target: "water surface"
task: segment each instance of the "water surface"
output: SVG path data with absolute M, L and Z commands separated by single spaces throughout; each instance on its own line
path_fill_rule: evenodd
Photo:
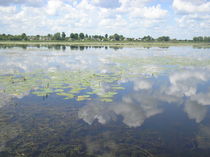
M 199 49 L 190 47 L 146 48 L 93 47 L 89 46 L 20 46 L 8 46 L 0 45 L 0 52 L 0 156 L 30 156 L 39 157 L 92 156 L 117 156 L 121 157 L 128 156 L 136 157 L 141 156 L 149 157 L 160 156 L 172 157 L 183 156 L 195 156 L 208 157 L 210 152 L 210 49 Z

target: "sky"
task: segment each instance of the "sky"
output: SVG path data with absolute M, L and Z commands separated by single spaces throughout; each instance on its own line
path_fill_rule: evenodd
M 171 38 L 186 39 L 190 39 L 195 36 L 210 36 L 210 0 L 0 0 L 0 34 L 4 33 L 9 34 L 18 34 L 25 33 L 31 35 L 45 35 L 49 33 L 64 32 L 69 36 L 70 33 L 75 32 L 79 33 L 82 32 L 89 34 L 112 34 L 116 33 L 121 34 L 127 37 L 136 37 L 134 38 L 142 37 L 146 35 L 150 35 L 155 38 L 161 36 L 170 36 Z

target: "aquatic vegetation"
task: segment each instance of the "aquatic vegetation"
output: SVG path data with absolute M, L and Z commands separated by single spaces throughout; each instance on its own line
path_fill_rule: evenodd
M 28 63 L 19 70 L 15 70 L 7 71 L 2 68 L 5 72 L 0 72 L 0 105 L 1 109 L 0 114 L 1 133 L 0 138 L 0 156 L 93 156 L 170 156 L 171 149 L 176 153 L 174 156 L 201 156 L 192 153 L 196 151 L 200 154 L 205 148 L 208 152 L 210 147 L 209 111 L 209 70 L 210 64 L 208 59 L 204 59 L 190 57 L 166 56 L 166 53 L 160 57 L 149 53 L 142 57 L 142 55 L 132 55 L 137 53 L 128 54 L 125 49 L 126 54 L 109 52 L 97 54 L 96 56 L 85 53 L 79 54 L 77 50 L 74 55 L 70 54 L 66 51 L 65 57 L 61 56 L 53 58 L 48 56 L 48 60 L 53 60 L 49 65 L 48 61 L 45 66 L 28 67 Z M 60 62 L 54 61 L 54 59 L 64 62 L 67 66 L 62 66 Z M 61 60 L 62 57 L 66 59 L 68 54 L 70 56 L 67 60 Z M 15 68 L 20 63 L 13 62 Z M 30 94 L 31 95 L 23 99 L 20 99 Z M 78 57 L 83 60 L 74 59 Z M 158 48 L 158 52 L 163 50 Z M 204 67 L 203 71 L 200 66 Z M 189 104 L 186 103 L 191 100 Z
M 126 88 L 119 86 L 113 86 L 112 89 L 117 90 L 124 90 Z
M 77 97 L 77 101 L 90 100 L 91 100 L 90 95 L 82 95 Z
M 111 97 L 116 94 L 116 92 L 106 91 L 103 95 L 97 94 L 103 90 L 103 83 L 111 84 L 117 81 L 119 79 L 113 74 L 103 74 L 84 71 L 72 71 L 50 72 L 38 72 L 30 73 L 25 73 L 9 75 L 0 75 L 1 92 L 7 93 L 8 95 L 19 96 L 23 95 L 23 93 L 31 93 L 38 96 L 45 96 L 54 93 L 61 96 L 65 96 L 65 99 L 71 99 L 76 97 L 76 101 L 90 100 L 91 95 L 95 94 L 101 97 Z M 123 88 L 121 88 L 114 86 L 109 90 L 118 90 Z M 82 92 L 84 92 L 84 95 L 76 96 Z M 86 89 L 92 89 L 91 90 Z
M 110 102 L 114 101 L 110 98 L 103 98 L 101 99 L 100 100 L 100 101 L 105 102 Z
M 64 92 L 64 90 L 62 89 L 57 89 L 55 90 L 56 94 L 58 92 Z
M 123 81 L 128 80 L 135 78 L 146 77 L 153 77 L 161 74 L 167 71 L 168 72 L 173 71 L 171 70 L 189 66 L 210 66 L 210 59 L 201 59 L 181 57 L 168 56 L 132 57 L 131 56 L 117 57 L 116 56 L 111 58 L 104 58 L 108 60 L 113 64 L 102 64 L 100 68 L 106 70 L 101 72 L 93 69 L 85 70 L 52 70 L 46 71 L 42 70 L 38 70 L 31 72 L 14 72 L 10 74 L 0 74 L 0 92 L 16 97 L 22 97 L 30 93 L 34 94 L 38 96 L 44 96 L 52 94 L 50 93 L 55 93 L 58 95 L 65 96 L 65 99 L 71 99 L 76 98 L 77 101 L 88 100 L 93 96 L 99 97 L 101 101 L 110 102 L 113 97 L 117 94 L 119 90 L 124 90 L 124 87 L 118 83 L 123 83 Z M 90 97 L 82 96 L 84 95 L 89 95 Z
M 117 92 L 107 92 L 102 95 L 100 96 L 103 98 L 110 98 L 117 94 Z

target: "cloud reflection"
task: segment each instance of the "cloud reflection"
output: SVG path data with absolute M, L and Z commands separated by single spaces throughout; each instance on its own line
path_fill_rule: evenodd
M 41 49 L 38 52 L 30 49 L 27 52 L 15 50 L 3 51 L 2 55 L 0 74 L 9 74 L 21 72 L 27 73 L 32 71 L 41 70 L 46 72 L 69 71 L 85 71 L 89 70 L 90 72 L 103 74 L 112 73 L 118 75 L 117 85 L 124 83 L 133 82 L 133 91 L 128 95 L 122 97 L 121 102 L 108 104 L 104 105 L 93 101 L 91 104 L 84 106 L 79 113 L 79 117 L 81 118 L 89 124 L 92 124 L 96 118 L 100 123 L 105 124 L 112 120 L 116 120 L 117 116 L 119 115 L 123 117 L 123 122 L 130 127 L 134 127 L 141 126 L 145 120 L 145 119 L 163 112 L 160 104 L 166 103 L 179 105 L 184 104 L 184 110 L 187 114 L 189 118 L 194 120 L 197 122 L 201 122 L 205 117 L 207 110 L 206 106 L 210 105 L 210 90 L 200 91 L 199 89 L 201 84 L 207 84 L 210 79 L 210 68 L 199 68 L 200 60 L 195 59 L 189 64 L 185 64 L 185 58 L 174 57 L 170 62 L 167 56 L 160 55 L 162 58 L 153 57 L 154 53 L 147 54 L 141 53 L 140 55 L 137 51 L 126 53 L 125 50 L 117 52 L 111 51 L 100 51 L 100 53 L 96 50 L 92 49 L 86 53 L 67 51 L 64 52 L 52 51 Z M 111 85 L 94 79 L 90 81 L 88 86 L 99 96 L 103 96 L 106 92 L 111 90 Z M 172 65 L 176 67 L 176 72 L 173 73 L 169 70 L 165 68 L 169 65 Z M 21 98 L 24 96 L 29 94 L 29 90 L 24 93 L 13 95 L 13 97 Z M 167 74 L 165 81 L 158 82 L 162 80 L 159 76 L 164 73 L 165 71 Z M 209 62 L 205 61 L 205 65 L 209 66 Z M 182 68 L 188 65 L 188 69 L 184 69 Z M 155 49 L 155 55 L 158 53 Z M 158 83 L 158 87 L 154 85 Z M 0 100 L 4 100 L 1 97 Z
M 129 79 L 126 81 L 132 81 L 134 86 L 133 87 L 133 93 L 127 95 L 122 98 L 121 102 L 109 104 L 108 106 L 103 104 L 96 104 L 93 102 L 89 105 L 82 108 L 79 113 L 79 117 L 85 121 L 89 124 L 92 124 L 95 119 L 97 119 L 99 123 L 104 124 L 108 123 L 109 121 L 116 120 L 116 116 L 122 116 L 123 120 L 123 123 L 130 127 L 137 127 L 142 125 L 146 119 L 161 113 L 163 112 L 162 104 L 175 104 L 178 106 L 183 105 L 183 111 L 186 112 L 187 116 L 191 119 L 198 123 L 202 122 L 206 115 L 208 110 L 207 106 L 210 105 L 210 92 L 208 88 L 204 90 L 200 90 L 200 85 L 207 84 L 210 79 L 210 75 L 208 73 L 209 69 L 200 69 L 196 68 L 194 69 L 190 68 L 182 71 L 173 73 L 168 76 L 168 80 L 163 82 L 158 83 L 162 85 L 159 87 L 153 87 L 158 79 L 151 80 L 141 79 Z
M 200 123 L 205 117 L 207 113 L 207 108 L 204 106 L 196 102 L 192 101 L 187 101 L 189 102 L 186 102 L 184 109 L 184 110 L 187 114 L 189 118 L 189 119 L 193 119 L 198 123 Z
M 207 113 L 207 105 L 210 105 L 210 93 L 209 89 L 203 90 L 199 90 L 199 86 L 203 84 L 207 84 L 210 79 L 209 70 L 208 68 L 203 68 L 199 69 L 193 68 L 195 69 L 191 69 L 180 72 L 177 72 L 169 76 L 170 84 L 169 89 L 167 93 L 169 95 L 178 97 L 184 101 L 184 110 L 187 114 L 189 118 L 189 119 L 193 119 L 198 123 L 200 123 L 205 117 Z
M 89 124 L 93 123 L 96 118 L 100 124 L 105 124 L 112 120 L 116 120 L 118 115 L 123 117 L 123 123 L 130 127 L 134 127 L 141 126 L 145 120 L 146 119 L 162 112 L 162 109 L 158 107 L 158 105 L 156 99 L 143 93 L 139 95 L 134 93 L 134 94 L 127 96 L 123 97 L 122 102 L 120 103 L 114 103 L 108 105 L 108 107 L 106 103 L 106 105 L 94 103 L 84 106 L 79 112 L 79 117 Z

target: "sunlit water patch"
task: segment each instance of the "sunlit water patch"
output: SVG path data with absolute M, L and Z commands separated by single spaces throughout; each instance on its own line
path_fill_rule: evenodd
M 210 114 L 209 110 L 210 100 L 210 49 L 194 49 L 190 47 L 150 48 L 124 48 L 65 46 L 26 46 L 22 47 L 2 46 L 0 52 L 0 156 L 125 156 L 207 156 L 210 152 Z

